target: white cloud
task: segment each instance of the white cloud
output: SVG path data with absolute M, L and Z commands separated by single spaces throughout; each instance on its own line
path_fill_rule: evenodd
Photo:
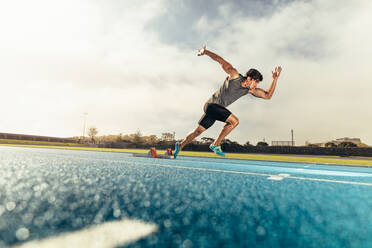
M 0 76 L 0 80 L 7 93 L 0 99 L 2 120 L 0 124 L 0 131 L 62 136 L 80 135 L 83 127 L 83 113 L 88 112 L 87 124 L 96 126 L 101 134 L 132 133 L 139 129 L 145 134 L 159 134 L 169 131 L 176 131 L 178 138 L 184 137 L 195 126 L 201 115 L 204 102 L 219 87 L 225 76 L 218 64 L 206 57 L 197 57 L 192 51 L 161 43 L 156 33 L 143 27 L 153 18 L 168 9 L 163 1 L 55 1 L 38 0 L 31 2 L 18 0 L 4 4 L 0 10 L 0 26 L 4 39 L 0 39 L 0 65 L 3 70 Z M 279 8 L 273 15 L 260 18 L 230 18 L 233 9 L 229 3 L 219 7 L 220 19 L 209 20 L 205 15 L 194 28 L 206 37 L 207 45 L 236 66 L 242 73 L 251 67 L 261 70 L 264 76 L 263 88 L 268 86 L 272 68 L 277 65 L 283 65 L 283 72 L 272 100 L 265 101 L 249 97 L 232 104 L 231 109 L 241 119 L 240 126 L 228 137 L 244 144 L 248 139 L 252 144 L 265 137 L 267 141 L 289 139 L 291 128 L 295 129 L 298 144 L 306 140 L 319 141 L 346 136 L 356 136 L 372 145 L 372 135 L 366 124 L 372 121 L 368 111 L 371 106 L 369 95 L 372 86 L 369 82 L 367 66 L 371 56 L 371 36 L 366 30 L 372 24 L 369 16 L 371 4 L 363 0 L 350 2 L 297 1 Z M 218 135 L 220 124 L 216 124 L 205 136 Z
M 209 67 L 198 65 L 197 56 L 189 51 L 181 51 L 177 48 L 161 44 L 153 33 L 144 30 L 145 23 L 163 10 L 162 1 L 151 1 L 118 3 L 114 6 L 101 2 L 78 2 L 68 1 L 62 4 L 43 1 L 37 1 L 20 14 L 21 19 L 5 32 L 8 39 L 1 41 L 1 49 L 5 56 L 0 59 L 0 63 L 5 70 L 1 76 L 2 82 L 7 82 L 6 87 L 7 94 L 1 98 L 0 103 L 5 107 L 0 110 L 4 121 L 0 125 L 1 131 L 47 135 L 64 136 L 81 135 L 83 124 L 83 113 L 88 112 L 87 125 L 96 125 L 101 134 L 126 133 L 134 132 L 139 128 L 145 133 L 154 132 L 158 135 L 172 127 L 171 123 L 181 125 L 187 115 L 193 114 L 192 107 L 199 109 L 200 102 L 196 105 L 189 102 L 190 96 L 204 98 L 205 90 L 196 91 L 194 86 L 202 82 L 205 78 L 192 73 Z M 5 6 L 3 13 L 16 13 L 20 2 Z M 2 16 L 4 23 L 17 18 L 10 14 Z M 179 106 L 185 106 L 189 109 L 178 110 Z M 174 120 L 168 120 L 172 115 Z M 29 39 L 24 38 L 31 34 Z
M 211 45 L 242 72 L 251 67 L 256 67 L 264 73 L 264 82 L 261 87 L 267 87 L 270 81 L 272 69 L 277 65 L 283 65 L 283 73 L 278 83 L 278 87 L 273 98 L 268 103 L 253 99 L 239 100 L 240 104 L 235 104 L 230 108 L 241 118 L 240 127 L 229 136 L 239 141 L 250 140 L 256 142 L 264 137 L 268 140 L 281 140 L 290 139 L 290 129 L 294 128 L 298 143 L 303 144 L 305 140 L 320 141 L 346 136 L 357 136 L 367 143 L 372 144 L 372 136 L 367 123 L 372 122 L 372 116 L 367 114 L 371 104 L 368 93 L 372 88 L 367 75 L 367 60 L 372 50 L 369 46 L 371 35 L 365 30 L 372 23 L 368 13 L 372 10 L 371 4 L 366 1 L 340 2 L 326 2 L 322 1 L 302 2 L 296 1 L 280 9 L 271 16 L 259 19 L 243 18 L 231 23 Z M 224 21 L 203 20 L 204 23 L 213 22 L 202 26 L 213 27 L 229 20 L 227 16 Z

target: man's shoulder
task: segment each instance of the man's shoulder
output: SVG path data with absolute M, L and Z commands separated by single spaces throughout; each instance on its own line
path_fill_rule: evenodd
M 243 77 L 240 73 L 236 73 L 238 74 L 230 75 L 227 77 L 227 80 L 232 81 L 230 80 L 235 80 L 240 78 L 244 78 Z

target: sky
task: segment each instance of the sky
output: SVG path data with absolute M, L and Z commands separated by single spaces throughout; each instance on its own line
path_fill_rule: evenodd
M 63 0 L 13 0 L 0 3 L 0 82 L 1 86 L 0 109 L 0 132 L 62 137 L 82 136 L 84 131 L 84 121 L 87 129 L 92 126 L 98 128 L 98 135 L 134 133 L 139 130 L 144 135 L 158 135 L 167 132 L 176 132 L 176 139 L 181 139 L 194 129 L 203 113 L 203 104 L 221 86 L 226 76 L 219 64 L 206 56 L 197 57 L 197 51 L 203 44 L 229 62 L 243 75 L 250 68 L 257 68 L 265 78 L 258 86 L 266 90 L 272 81 L 271 72 L 278 64 L 283 68 L 272 100 L 265 100 L 246 95 L 228 107 L 240 119 L 240 125 L 226 138 L 243 144 L 249 141 L 253 145 L 260 141 L 287 141 L 291 139 L 291 128 L 297 145 L 328 141 L 342 137 L 359 138 L 368 145 L 372 145 L 371 83 L 370 69 L 372 54 L 372 34 L 369 30 L 372 25 L 372 2 L 367 0 L 340 1 L 306 0 L 237 0 L 231 1 L 213 0 Z M 216 138 L 224 123 L 217 123 L 200 136 Z

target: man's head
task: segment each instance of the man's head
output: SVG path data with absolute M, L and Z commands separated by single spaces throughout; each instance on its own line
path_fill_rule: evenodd
M 262 75 L 258 70 L 251 68 L 246 74 L 245 76 L 248 78 L 249 77 L 252 79 L 257 81 L 258 82 L 259 82 L 263 80 L 263 76 Z
M 263 77 L 261 73 L 257 70 L 252 68 L 245 74 L 245 76 L 247 79 L 247 85 L 250 89 L 254 89 L 256 88 L 258 83 L 263 80 Z

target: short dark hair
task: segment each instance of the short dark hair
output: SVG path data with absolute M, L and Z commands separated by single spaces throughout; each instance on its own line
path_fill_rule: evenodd
M 251 68 L 245 75 L 246 77 L 250 77 L 251 78 L 254 80 L 261 81 L 263 80 L 263 76 L 262 75 L 258 70 Z

